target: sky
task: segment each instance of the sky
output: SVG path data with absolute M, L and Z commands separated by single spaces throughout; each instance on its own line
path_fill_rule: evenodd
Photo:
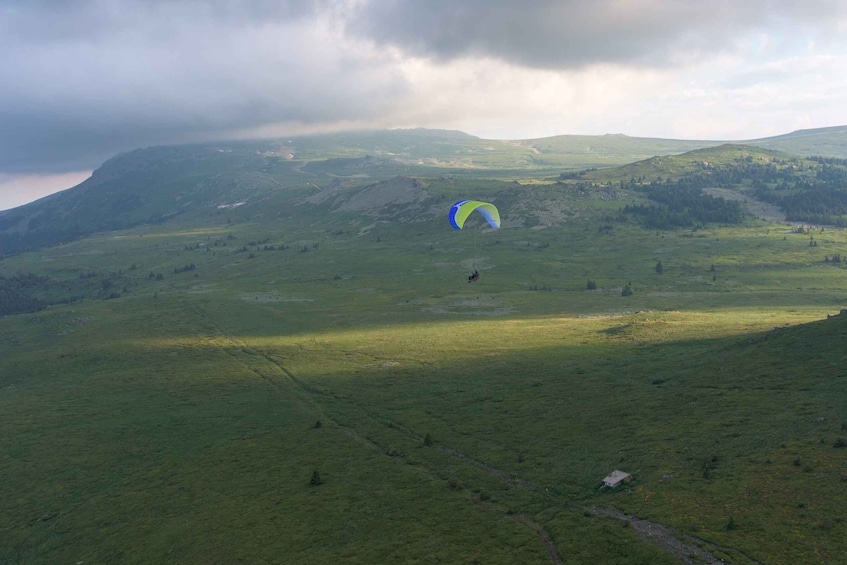
M 112 155 L 140 147 L 215 140 L 278 137 L 338 130 L 418 127 L 455 129 L 487 139 L 528 139 L 564 134 L 620 134 L 681 139 L 746 140 L 807 128 L 847 125 L 847 2 L 835 0 L 314 0 L 0 0 L 0 211 L 77 184 Z

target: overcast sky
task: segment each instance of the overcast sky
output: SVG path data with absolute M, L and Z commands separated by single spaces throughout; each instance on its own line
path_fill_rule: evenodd
M 847 125 L 847 2 L 835 0 L 330 0 L 0 0 L 0 210 L 76 184 L 114 153 L 144 146 L 227 138 L 270 137 L 340 129 L 422 127 L 458 129 L 487 139 L 522 139 L 564 134 L 623 133 L 634 136 L 734 140 L 764 137 L 802 128 Z

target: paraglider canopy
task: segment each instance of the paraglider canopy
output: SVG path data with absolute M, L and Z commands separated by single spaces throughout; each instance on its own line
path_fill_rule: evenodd
M 500 216 L 497 209 L 493 204 L 485 202 L 472 200 L 462 200 L 455 203 L 451 208 L 448 217 L 453 228 L 458 230 L 462 229 L 466 220 L 474 211 L 478 211 L 487 221 L 490 226 L 496 229 L 500 227 Z

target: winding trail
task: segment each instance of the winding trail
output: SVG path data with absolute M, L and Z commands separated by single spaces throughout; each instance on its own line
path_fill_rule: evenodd
M 666 526 L 635 517 L 624 513 L 613 508 L 592 506 L 589 511 L 592 515 L 613 518 L 631 526 L 641 540 L 655 545 L 678 558 L 683 564 L 694 564 L 721 565 L 727 563 L 697 546 L 678 539 L 672 530 Z
M 309 385 L 300 379 L 290 370 L 268 353 L 251 347 L 243 340 L 229 333 L 198 304 L 185 301 L 184 307 L 203 320 L 214 333 L 217 340 L 209 339 L 209 344 L 222 339 L 231 345 L 223 350 L 243 366 L 265 381 L 276 394 L 287 396 L 292 395 L 315 411 L 319 418 L 333 425 L 368 448 L 375 449 L 389 457 L 387 447 L 333 417 L 325 408 L 325 404 L 320 398 L 356 409 L 371 423 L 420 442 L 424 442 L 424 436 L 400 423 L 380 416 L 369 409 L 347 399 Z M 626 514 L 613 508 L 593 506 L 587 509 L 563 501 L 555 506 L 562 509 L 620 520 L 629 524 L 642 542 L 657 546 L 686 564 L 705 563 L 709 565 L 717 565 L 726 563 L 694 543 L 740 554 L 752 563 L 762 565 L 757 561 L 736 550 L 716 546 L 689 536 L 685 536 L 691 543 L 682 539 L 666 526 Z M 510 487 L 536 492 L 546 491 L 543 487 L 510 474 L 475 458 L 469 454 L 438 442 L 433 442 L 433 446 L 446 455 L 479 469 Z M 545 548 L 553 565 L 560 565 L 564 563 L 559 550 L 550 534 L 542 524 L 525 515 L 494 505 L 489 505 L 472 498 L 472 502 L 500 512 L 534 533 L 538 540 Z M 283 386 L 286 381 L 291 386 Z

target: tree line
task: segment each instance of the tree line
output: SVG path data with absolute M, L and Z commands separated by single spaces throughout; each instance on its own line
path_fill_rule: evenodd
M 85 299 L 83 298 L 106 300 L 118 298 L 139 282 L 123 276 L 123 270 L 115 272 L 99 273 L 92 271 L 82 271 L 76 280 L 62 280 L 52 279 L 48 276 L 31 273 L 21 273 L 11 276 L 0 276 L 0 316 L 30 313 L 37 312 L 53 304 L 69 304 Z M 137 267 L 134 263 L 129 269 L 134 271 Z
M 0 316 L 36 312 L 46 307 L 47 303 L 33 295 L 36 288 L 47 281 L 47 277 L 30 274 L 19 274 L 11 277 L 0 277 Z
M 675 180 L 658 178 L 649 183 L 642 177 L 619 183 L 621 188 L 641 192 L 655 204 L 627 206 L 623 212 L 637 216 L 646 227 L 661 229 L 692 227 L 709 223 L 736 224 L 743 220 L 744 214 L 740 203 L 709 196 L 702 189 L 710 187 L 751 189 L 756 198 L 775 205 L 782 209 L 789 221 L 847 227 L 847 159 L 823 157 L 813 157 L 806 161 L 797 159 L 773 160 L 765 163 L 754 161 L 751 156 L 723 165 L 700 163 L 695 171 L 687 172 Z
M 706 194 L 703 190 L 705 183 L 701 179 L 685 178 L 679 181 L 657 181 L 635 187 L 655 204 L 643 205 L 627 205 L 623 210 L 625 214 L 637 215 L 644 226 L 655 229 L 671 229 L 681 227 L 695 227 L 710 223 L 737 224 L 744 220 L 744 212 L 739 202 L 731 201 Z

